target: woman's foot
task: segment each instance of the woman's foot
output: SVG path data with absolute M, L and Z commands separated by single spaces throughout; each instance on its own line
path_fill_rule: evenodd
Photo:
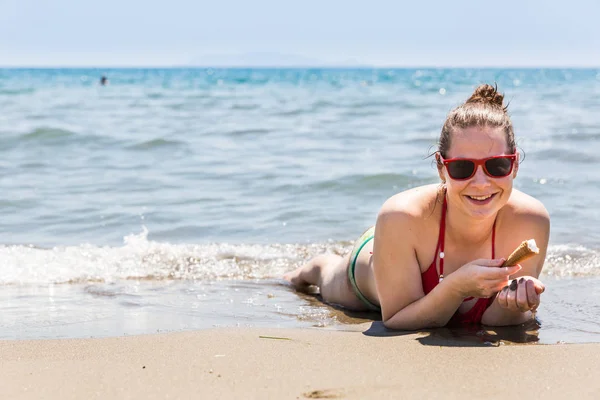
M 320 287 L 323 282 L 323 275 L 327 267 L 332 267 L 339 263 L 343 259 L 340 256 L 332 254 L 323 254 L 313 258 L 301 267 L 284 275 L 283 279 L 287 281 L 296 288 L 296 290 L 307 292 L 310 286 L 315 286 Z
M 300 275 L 302 267 L 301 267 L 287 273 L 283 275 L 283 279 L 288 282 L 297 289 L 305 284 L 301 278 L 300 279 Z

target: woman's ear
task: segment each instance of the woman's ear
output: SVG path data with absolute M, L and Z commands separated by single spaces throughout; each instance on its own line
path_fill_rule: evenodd
M 442 162 L 441 161 L 439 152 L 436 152 L 435 154 L 437 170 L 438 170 L 438 174 L 443 184 L 444 183 L 446 182 L 446 178 L 445 173 Z
M 517 177 L 518 169 L 519 168 L 520 154 L 519 152 L 516 152 L 516 155 L 515 164 L 513 168 L 513 179 Z

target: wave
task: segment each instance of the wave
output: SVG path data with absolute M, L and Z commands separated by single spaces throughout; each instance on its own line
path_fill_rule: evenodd
M 0 95 L 14 95 L 29 94 L 33 94 L 37 91 L 36 90 L 35 88 L 20 88 L 12 89 L 4 88 L 0 88 Z
M 417 176 L 407 174 L 391 173 L 380 173 L 376 174 L 360 175 L 357 174 L 344 176 L 305 185 L 297 186 L 304 191 L 314 192 L 329 191 L 333 191 L 347 193 L 356 193 L 357 190 L 362 191 L 377 190 L 393 188 L 406 188 L 422 184 L 430 183 L 430 181 L 421 179 Z
M 49 127 L 40 127 L 42 128 L 37 128 L 30 132 L 21 135 L 21 139 L 28 140 L 41 141 L 61 139 L 72 137 L 77 135 L 77 133 L 66 129 L 57 128 Z
M 128 149 L 135 150 L 150 150 L 164 148 L 177 147 L 184 146 L 186 143 L 179 141 L 160 138 L 150 140 L 146 141 L 129 146 Z
M 23 132 L 14 132 L 16 133 L 7 132 L 6 135 L 0 135 L 0 144 L 11 147 L 18 146 L 25 146 L 33 148 L 38 147 L 74 146 L 78 148 L 81 146 L 100 146 L 109 148 L 116 145 L 123 146 L 126 140 L 101 135 L 96 133 L 76 131 L 63 128 L 48 126 L 42 126 Z M 36 159 L 35 161 L 28 161 L 29 164 L 35 164 L 40 162 Z
M 261 245 L 220 243 L 199 245 L 191 244 L 173 244 L 147 241 L 148 231 L 145 227 L 142 233 L 125 236 L 123 247 L 101 247 L 89 244 L 83 244 L 76 246 L 63 246 L 46 249 L 22 245 L 0 246 L 0 285 L 102 282 L 111 282 L 127 279 L 152 280 L 194 280 L 209 281 L 223 279 L 260 279 L 280 276 L 285 272 L 299 265 L 309 257 L 331 249 L 331 244 L 298 245 L 288 244 Z M 338 249 L 338 253 L 349 249 Z
M 272 130 L 270 129 L 262 129 L 258 128 L 260 129 L 242 129 L 227 131 L 223 133 L 226 135 L 233 136 L 235 137 L 240 136 L 244 136 L 248 135 L 253 136 L 260 136 L 268 134 L 272 132 Z
M 561 141 L 574 141 L 588 143 L 592 142 L 596 142 L 600 140 L 600 131 L 582 131 L 576 130 L 571 132 L 566 132 L 549 135 L 549 138 L 558 142 Z
M 247 104 L 236 103 L 229 106 L 230 111 L 231 110 L 256 110 L 261 108 L 262 106 L 259 104 L 255 104 L 253 103 Z
M 582 164 L 596 164 L 600 162 L 600 157 L 594 154 L 588 154 L 583 151 L 564 148 L 557 152 L 556 146 L 552 148 L 534 152 L 529 152 L 528 154 L 532 159 L 540 161 L 546 161 L 552 159 L 573 163 Z
M 148 93 L 146 96 L 146 98 L 151 99 L 160 99 L 165 98 L 168 96 L 161 92 L 151 92 L 153 93 Z
M 570 244 L 572 245 L 560 245 L 550 246 L 548 250 L 543 272 L 546 275 L 558 277 L 595 276 L 600 276 L 600 251 L 587 248 L 583 246 Z
M 304 244 L 232 244 L 224 243 L 202 244 L 172 244 L 147 240 L 148 231 L 145 227 L 141 233 L 126 236 L 122 247 L 104 247 L 87 244 L 49 248 L 44 248 L 22 245 L 0 246 L 0 285 L 31 285 L 109 283 L 124 280 L 180 280 L 203 281 L 272 279 L 281 277 L 284 273 L 301 265 L 311 257 L 326 252 L 343 255 L 350 251 L 352 243 L 348 241 Z M 600 276 L 600 251 L 575 245 L 550 246 L 543 274 L 554 277 L 589 277 Z

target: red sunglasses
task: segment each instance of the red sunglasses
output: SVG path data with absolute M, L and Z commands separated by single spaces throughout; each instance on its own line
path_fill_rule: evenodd
M 474 176 L 478 166 L 482 166 L 485 173 L 492 178 L 501 178 L 510 175 L 513 169 L 516 154 L 495 156 L 481 159 L 459 158 L 444 159 L 442 155 L 438 153 L 441 161 L 446 168 L 450 177 L 455 180 L 467 180 Z

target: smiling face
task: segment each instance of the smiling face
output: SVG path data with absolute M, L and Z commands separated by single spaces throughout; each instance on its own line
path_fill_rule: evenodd
M 494 178 L 487 175 L 481 166 L 477 167 L 475 174 L 471 178 L 464 180 L 455 180 L 449 176 L 446 168 L 438 163 L 438 171 L 441 179 L 446 183 L 448 202 L 455 209 L 472 218 L 483 219 L 494 216 L 507 202 L 512 192 L 513 180 L 516 176 L 518 163 L 518 158 L 514 165 L 512 173 L 505 177 L 499 178 Z M 444 155 L 446 159 L 455 158 L 462 158 L 481 159 L 493 156 L 512 154 L 507 144 L 506 135 L 501 127 L 473 126 L 462 129 L 456 129 L 452 132 L 449 149 Z

